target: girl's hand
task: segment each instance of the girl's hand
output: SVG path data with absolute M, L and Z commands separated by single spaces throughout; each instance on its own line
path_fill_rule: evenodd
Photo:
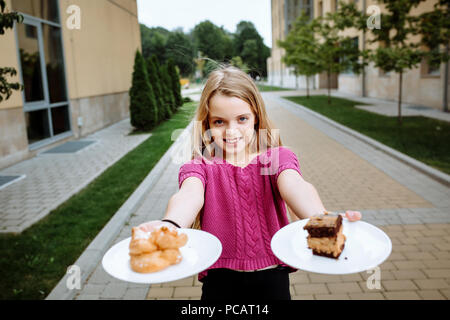
M 361 219 L 362 215 L 359 211 L 353 211 L 347 210 L 345 213 L 345 217 L 351 222 L 357 221 Z
M 158 220 L 153 220 L 139 225 L 138 228 L 144 231 L 145 232 L 152 232 L 158 229 L 163 226 L 165 226 L 171 229 L 174 228 L 175 228 L 171 223 L 165 222 Z

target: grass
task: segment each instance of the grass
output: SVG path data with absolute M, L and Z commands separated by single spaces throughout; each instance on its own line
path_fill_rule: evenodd
M 171 137 L 173 130 L 186 127 L 193 118 L 197 103 L 185 103 L 172 117 L 169 121 L 165 121 L 151 131 L 152 136 L 122 158 L 80 192 L 72 197 L 40 221 L 19 235 L 0 235 L 0 269 L 3 276 L 0 285 L 0 299 L 44 299 L 51 291 L 65 274 L 68 266 L 74 263 L 110 219 L 140 184 L 172 144 Z
M 260 92 L 273 91 L 285 91 L 296 90 L 294 89 L 288 88 L 284 88 L 275 86 L 271 86 L 265 85 L 257 84 L 257 86 Z
M 327 96 L 319 95 L 321 96 L 299 97 L 286 97 L 284 98 L 304 106 L 354 130 L 372 138 L 386 145 L 420 161 L 445 173 L 450 174 L 450 123 L 421 116 L 414 116 L 402 117 L 403 122 L 400 126 L 397 121 L 397 117 L 390 117 L 377 114 L 355 108 L 355 105 L 362 105 L 362 103 L 340 98 L 332 97 L 332 102 L 330 106 L 327 102 Z

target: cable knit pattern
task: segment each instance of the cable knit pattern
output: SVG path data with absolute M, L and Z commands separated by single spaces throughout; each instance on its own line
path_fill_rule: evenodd
M 236 229 L 236 233 L 234 235 L 236 246 L 235 248 L 237 256 L 242 256 L 244 250 L 243 248 L 245 244 L 245 233 L 243 228 L 242 219 L 242 215 L 238 213 L 240 213 L 240 202 L 236 200 L 234 196 L 238 194 L 237 187 L 237 182 L 234 176 L 226 169 L 227 175 L 229 179 L 229 183 L 231 192 L 231 195 L 233 199 L 233 210 L 234 224 Z
M 209 269 L 216 268 L 226 268 L 238 270 L 256 270 L 277 264 L 284 265 L 271 251 L 270 243 L 273 235 L 280 229 L 289 223 L 287 216 L 285 204 L 278 190 L 277 181 L 279 174 L 285 169 L 293 169 L 301 175 L 299 163 L 296 154 L 286 147 L 278 147 L 269 149 L 252 160 L 250 164 L 243 168 L 231 164 L 221 159 L 215 158 L 209 161 L 203 158 L 191 160 L 181 166 L 178 177 L 180 189 L 184 179 L 193 176 L 198 178 L 203 182 L 205 193 L 205 202 L 201 212 L 202 224 L 202 229 L 214 235 L 221 241 L 223 249 L 220 258 L 208 269 L 199 274 L 199 281 L 204 277 Z

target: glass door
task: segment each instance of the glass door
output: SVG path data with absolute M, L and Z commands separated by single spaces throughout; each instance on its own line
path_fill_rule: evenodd
M 40 18 L 30 16 L 21 12 L 24 16 L 24 22 L 16 25 L 16 32 L 21 75 L 24 86 L 23 96 L 25 117 L 27 129 L 27 133 L 30 149 L 34 149 L 71 135 L 70 113 L 67 92 L 64 63 L 61 30 L 59 23 L 44 20 Z

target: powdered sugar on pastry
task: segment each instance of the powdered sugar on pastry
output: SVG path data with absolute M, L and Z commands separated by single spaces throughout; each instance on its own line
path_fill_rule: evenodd
M 130 265 L 133 271 L 144 273 L 156 272 L 164 269 L 171 265 L 179 263 L 182 259 L 182 255 L 178 249 L 187 243 L 187 235 L 171 227 L 163 226 L 151 232 L 146 232 L 138 228 L 132 228 L 132 238 L 129 245 Z

